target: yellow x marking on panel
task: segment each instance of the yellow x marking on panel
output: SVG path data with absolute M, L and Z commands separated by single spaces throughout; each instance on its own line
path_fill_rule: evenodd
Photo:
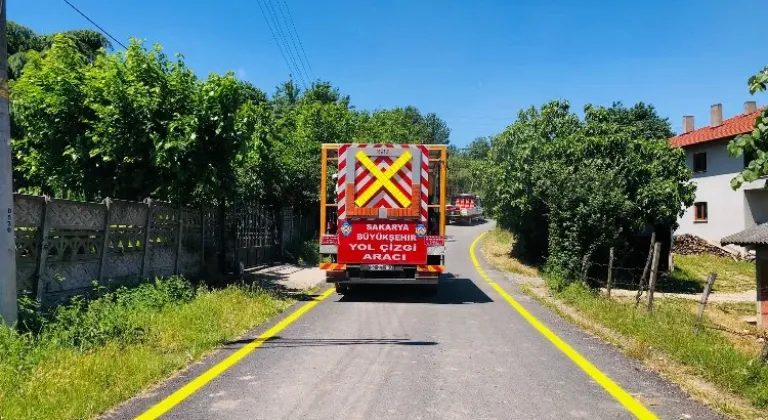
M 412 155 L 407 150 L 383 173 L 363 151 L 359 151 L 356 155 L 357 159 L 362 163 L 376 180 L 368 189 L 358 196 L 354 203 L 359 207 L 362 207 L 376 193 L 383 187 L 387 189 L 398 202 L 405 208 L 410 207 L 411 201 L 392 183 L 391 178 L 411 159 Z

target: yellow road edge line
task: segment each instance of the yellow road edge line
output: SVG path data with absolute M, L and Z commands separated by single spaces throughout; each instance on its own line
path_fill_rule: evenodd
M 246 356 L 262 345 L 262 344 L 298 319 L 321 301 L 325 299 L 333 293 L 335 289 L 331 288 L 299 308 L 265 332 L 243 347 L 197 377 L 137 417 L 136 420 L 142 420 L 157 419 L 177 405 L 215 378 L 233 366 Z
M 476 244 L 489 232 L 484 232 L 475 239 L 470 247 L 470 256 L 473 264 L 482 278 L 498 293 L 527 321 L 541 334 L 580 368 L 637 418 L 643 420 L 658 420 L 658 417 L 646 408 L 638 401 L 564 341 L 542 323 L 529 312 L 516 300 L 500 286 L 489 277 L 481 267 L 475 252 Z

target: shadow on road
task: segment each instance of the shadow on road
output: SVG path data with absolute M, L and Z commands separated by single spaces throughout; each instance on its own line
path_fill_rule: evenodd
M 394 345 L 417 346 L 429 346 L 436 345 L 439 343 L 432 341 L 414 341 L 407 339 L 369 338 L 353 339 L 317 339 L 313 338 L 299 339 L 292 339 L 275 336 L 265 341 L 261 348 L 278 348 L 330 346 L 370 345 Z M 242 339 L 225 343 L 225 348 L 233 349 L 249 343 L 253 341 L 252 339 Z
M 441 277 L 439 288 L 437 294 L 431 295 L 426 292 L 424 288 L 416 285 L 353 285 L 350 293 L 344 294 L 337 302 L 374 302 L 407 303 L 454 304 L 488 303 L 493 301 L 489 296 L 476 286 L 474 282 L 469 279 L 453 277 L 449 272 Z

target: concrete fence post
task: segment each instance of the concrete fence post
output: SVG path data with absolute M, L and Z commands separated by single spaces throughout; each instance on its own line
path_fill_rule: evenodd
M 146 217 L 144 227 L 143 255 L 142 259 L 141 272 L 141 277 L 144 278 L 148 277 L 149 270 L 150 244 L 150 234 L 152 222 L 152 200 L 149 198 L 143 200 L 147 207 Z
M 176 247 L 174 269 L 174 274 L 179 276 L 180 272 L 180 257 L 182 249 L 183 237 L 183 225 L 184 227 L 183 218 L 183 210 L 180 208 L 177 213 L 177 219 L 178 225 L 176 237 Z
M 614 247 L 611 247 L 609 251 L 609 258 L 607 278 L 607 283 L 606 287 L 607 297 L 610 298 L 611 294 L 613 278 L 613 274 L 614 252 Z
M 105 207 L 105 213 L 103 227 L 103 235 L 99 268 L 98 279 L 101 284 L 104 278 L 104 274 L 106 267 L 106 261 L 108 253 L 109 243 L 110 226 L 111 200 L 107 197 L 102 202 Z
M 38 240 L 37 243 L 37 259 L 35 271 L 36 286 L 35 287 L 36 300 L 42 305 L 45 291 L 45 271 L 49 245 L 49 231 L 50 227 L 49 218 L 50 209 L 52 202 L 48 196 L 43 196 L 41 223 L 37 233 Z
M 200 214 L 200 245 L 201 249 L 200 254 L 201 254 L 200 269 L 201 273 L 203 273 L 205 269 L 205 258 L 206 236 L 206 219 L 205 204 L 201 203 Z

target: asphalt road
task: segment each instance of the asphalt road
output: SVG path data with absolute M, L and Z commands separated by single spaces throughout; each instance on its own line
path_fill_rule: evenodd
M 331 295 L 266 343 L 168 411 L 164 418 L 177 419 L 474 419 L 631 419 L 631 413 L 522 317 L 479 275 L 470 258 L 469 247 L 473 240 L 491 225 L 451 226 L 448 233 L 456 239 L 448 244 L 447 276 L 437 296 L 431 297 L 407 288 L 370 287 L 357 294 L 347 296 Z M 481 263 L 486 273 L 547 327 L 661 419 L 715 419 L 719 417 L 674 386 L 606 344 L 566 322 L 521 293 L 504 275 Z M 113 418 L 134 418 L 248 342 L 240 340 L 151 393 L 132 400 L 108 417 Z M 270 326 L 253 333 L 254 337 Z

